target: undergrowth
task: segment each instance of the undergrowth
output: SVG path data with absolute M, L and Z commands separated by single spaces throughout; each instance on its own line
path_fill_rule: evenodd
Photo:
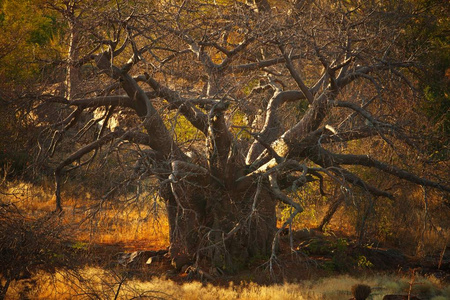
M 127 251 L 165 249 L 168 245 L 168 227 L 167 220 L 164 216 L 164 205 L 153 195 L 147 194 L 138 199 L 132 197 L 106 201 L 87 194 L 82 198 L 65 196 L 64 213 L 59 215 L 53 214 L 54 204 L 51 188 L 23 183 L 9 183 L 2 193 L 1 207 L 4 219 L 9 221 L 10 227 L 4 227 L 0 240 L 9 241 L 7 252 L 17 248 L 13 241 L 22 241 L 23 251 L 18 251 L 29 257 L 20 256 L 24 264 L 15 264 L 21 268 L 13 271 L 15 263 L 8 265 L 12 272 L 2 274 L 1 283 L 3 287 L 9 277 L 6 299 L 128 299 L 136 298 L 163 299 L 326 299 L 351 299 L 351 287 L 356 284 L 365 284 L 371 287 L 372 292 L 369 298 L 373 300 L 381 299 L 385 294 L 406 293 L 412 287 L 412 293 L 425 299 L 440 300 L 450 298 L 450 287 L 446 286 L 434 277 L 416 277 L 412 285 L 410 276 L 374 275 L 363 278 L 359 278 L 333 273 L 332 277 L 273 285 L 260 285 L 250 280 L 236 284 L 231 283 L 227 286 L 198 282 L 175 282 L 166 277 L 164 270 L 159 276 L 149 277 L 136 277 L 125 269 L 107 267 L 108 261 L 93 262 L 96 258 L 85 258 L 92 254 L 88 251 L 93 244 L 109 253 L 105 257 L 111 258 L 118 248 L 108 248 L 104 246 L 119 244 Z M 337 239 L 329 244 L 314 244 L 314 238 L 304 250 L 323 255 L 322 248 L 333 254 L 333 270 L 343 261 L 348 261 L 347 250 L 349 246 L 344 239 Z M 361 255 L 354 264 L 363 269 L 370 269 L 372 263 Z M 36 258 L 44 261 L 40 266 L 30 270 L 28 275 L 27 262 Z M 85 261 L 80 261 L 81 256 L 72 256 L 73 253 L 83 253 Z M 36 242 L 31 247 L 27 244 L 30 239 Z M 17 270 L 17 277 L 9 275 Z M 58 253 L 59 249 L 65 249 L 65 252 Z M 9 209 L 15 213 L 8 213 Z
M 168 299 L 206 299 L 253 299 L 257 300 L 288 299 L 305 299 L 313 300 L 317 299 L 338 300 L 351 298 L 351 289 L 353 285 L 360 283 L 368 285 L 373 289 L 369 299 L 376 300 L 382 299 L 385 294 L 406 294 L 409 288 L 409 278 L 390 275 L 384 275 L 356 278 L 344 275 L 331 278 L 323 278 L 319 280 L 308 280 L 295 283 L 287 283 L 275 285 L 260 285 L 251 282 L 231 283 L 227 286 L 220 286 L 194 281 L 181 284 L 162 277 L 155 277 L 147 281 L 141 281 L 128 278 L 126 273 L 89 267 L 77 272 L 64 272 L 60 271 L 53 274 L 41 273 L 36 276 L 32 285 L 28 284 L 27 296 L 33 299 L 116 299 Z M 417 277 L 412 293 L 424 299 L 438 300 L 450 298 L 450 287 L 444 287 L 436 278 Z M 6 299 L 17 299 L 23 291 L 23 283 L 16 283 Z

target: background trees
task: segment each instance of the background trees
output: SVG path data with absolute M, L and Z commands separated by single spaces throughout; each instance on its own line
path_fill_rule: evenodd
M 81 1 L 42 2 L 42 10 L 59 20 L 62 29 L 52 72 L 43 68 L 44 78 L 34 92 L 25 96 L 31 103 L 30 110 L 43 130 L 38 139 L 37 165 L 54 171 L 57 210 L 63 210 L 62 186 L 67 177 L 85 167 L 103 195 L 99 200 L 100 205 L 121 192 L 140 196 L 143 188 L 153 186 L 166 205 L 170 226 L 171 255 L 205 258 L 220 268 L 232 269 L 259 255 L 275 257 L 279 233 L 303 210 L 305 190 L 337 202 L 336 207 L 344 203 L 355 207 L 359 239 L 363 242 L 370 224 L 378 232 L 383 224 L 381 217 L 408 197 L 420 195 L 411 186 L 401 187 L 406 182 L 423 187 L 424 224 L 448 226 L 441 218 L 430 220 L 429 208 L 445 208 L 445 197 L 449 191 L 445 155 L 429 159 L 429 145 L 422 139 L 430 132 L 429 120 L 421 115 L 423 106 L 416 74 L 420 68 L 420 61 L 429 50 L 414 38 L 421 33 L 412 25 L 431 8 L 425 3 L 407 1 L 398 6 L 388 3 L 360 3 L 356 1 L 256 1 L 249 3 L 234 1 L 134 1 L 105 1 L 93 3 Z M 278 201 L 290 210 L 281 226 L 277 229 L 277 205 Z

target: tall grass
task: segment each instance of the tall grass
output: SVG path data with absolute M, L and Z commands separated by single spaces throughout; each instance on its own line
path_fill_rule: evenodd
M 6 299 L 18 299 L 22 298 L 41 299 L 128 299 L 136 298 L 163 299 L 316 299 L 338 300 L 351 298 L 351 287 L 359 283 L 369 285 L 372 289 L 370 300 L 382 299 L 385 294 L 400 293 L 407 293 L 410 286 L 408 277 L 385 275 L 356 278 L 348 276 L 341 276 L 267 286 L 251 282 L 231 283 L 227 286 L 207 284 L 199 282 L 186 282 L 182 284 L 167 279 L 163 275 L 145 280 L 138 280 L 125 270 L 87 266 L 79 270 L 57 270 L 52 274 L 43 272 L 37 273 L 29 280 L 12 282 Z M 128 251 L 165 248 L 168 244 L 168 227 L 167 220 L 164 216 L 164 206 L 154 195 L 144 194 L 140 199 L 122 198 L 110 202 L 95 198 L 87 194 L 83 198 L 66 195 L 64 203 L 64 214 L 60 216 L 63 223 L 74 226 L 72 239 L 83 243 L 106 244 L 121 244 Z M 11 183 L 2 196 L 2 203 L 9 203 L 24 211 L 29 218 L 35 218 L 52 212 L 54 208 L 54 200 L 51 186 L 35 186 L 24 183 Z M 434 277 L 417 277 L 413 286 L 413 293 L 425 299 L 441 300 L 450 298 L 450 287 L 444 285 Z
M 52 275 L 43 273 L 35 277 L 33 288 L 29 288 L 27 296 L 33 299 L 113 299 L 117 296 L 117 299 L 180 299 L 193 300 L 202 299 L 206 300 L 227 299 L 269 300 L 294 299 L 316 300 L 320 299 L 329 300 L 339 300 L 351 298 L 351 288 L 354 284 L 363 283 L 372 287 L 372 293 L 368 299 L 377 300 L 381 299 L 387 294 L 406 293 L 409 287 L 409 279 L 390 275 L 374 276 L 362 278 L 356 278 L 344 275 L 336 277 L 266 286 L 250 282 L 237 284 L 231 283 L 227 286 L 220 286 L 198 282 L 186 282 L 181 284 L 162 277 L 155 277 L 147 281 L 141 281 L 128 278 L 126 273 L 122 273 L 115 271 L 108 271 L 98 268 L 86 268 L 77 273 L 60 271 Z M 434 278 L 418 277 L 416 285 L 413 286 L 413 294 L 417 295 L 423 299 L 430 299 L 435 300 L 450 299 L 450 287 L 442 284 Z M 17 282 L 6 299 L 18 299 L 24 287 Z
M 60 218 L 65 224 L 74 226 L 73 238 L 80 241 L 86 242 L 116 244 L 120 243 L 127 245 L 130 249 L 137 248 L 143 250 L 147 248 L 160 249 L 168 246 L 168 223 L 165 214 L 164 203 L 150 193 L 144 194 L 138 201 L 132 197 L 122 197 L 112 200 L 97 199 L 89 194 L 85 194 L 79 198 L 67 193 L 64 197 L 63 207 L 64 211 Z M 49 183 L 39 186 L 22 182 L 9 182 L 3 196 L 2 203 L 12 204 L 29 217 L 39 217 L 54 212 L 55 206 L 53 188 Z

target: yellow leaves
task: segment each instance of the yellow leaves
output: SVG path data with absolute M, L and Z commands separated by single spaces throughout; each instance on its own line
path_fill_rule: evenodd
M 221 52 L 217 52 L 211 55 L 211 57 L 212 61 L 217 64 L 219 64 L 223 62 L 223 60 L 227 57 Z
M 237 45 L 243 41 L 245 36 L 245 34 L 241 32 L 238 31 L 239 29 L 237 26 L 234 30 L 229 33 L 227 38 L 227 42 L 232 45 Z

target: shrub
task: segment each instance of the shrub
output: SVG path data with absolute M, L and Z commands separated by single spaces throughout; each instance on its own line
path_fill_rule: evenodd
M 362 284 L 359 284 L 352 286 L 352 294 L 356 300 L 364 300 L 369 296 L 371 292 L 371 288 L 367 285 Z
M 32 274 L 40 270 L 52 272 L 57 268 L 62 268 L 73 267 L 78 260 L 72 259 L 72 255 L 75 251 L 70 247 L 66 230 L 60 221 L 58 216 L 52 214 L 35 218 L 26 217 L 22 212 L 13 205 L 2 204 L 0 208 L 0 264 L 2 267 L 0 270 L 0 299 L 4 298 L 8 290 L 9 285 L 14 281 L 31 278 Z

